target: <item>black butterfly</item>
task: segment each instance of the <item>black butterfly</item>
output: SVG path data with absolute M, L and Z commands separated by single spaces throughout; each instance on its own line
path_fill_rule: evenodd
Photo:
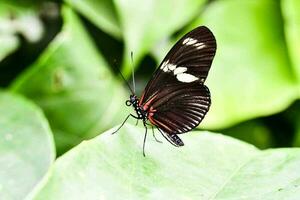
M 173 47 L 166 56 L 163 61 L 157 69 L 148 83 L 140 99 L 132 92 L 130 99 L 125 102 L 127 106 L 133 106 L 137 115 L 129 114 L 121 125 L 114 133 L 119 130 L 130 116 L 138 120 L 142 120 L 145 128 L 145 132 L 143 148 L 143 155 L 145 156 L 144 152 L 148 121 L 159 130 L 164 137 L 172 144 L 178 147 L 184 145 L 178 134 L 187 132 L 198 126 L 209 109 L 211 102 L 209 89 L 203 84 L 207 76 L 216 51 L 216 41 L 214 36 L 210 30 L 204 26 L 200 26 L 183 36 Z

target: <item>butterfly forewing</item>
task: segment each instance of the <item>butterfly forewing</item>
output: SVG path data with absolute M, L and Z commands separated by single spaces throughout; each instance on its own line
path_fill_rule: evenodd
M 155 72 L 152 78 L 147 85 L 138 104 L 148 112 L 148 118 L 150 122 L 156 126 L 166 134 L 168 139 L 177 146 L 184 145 L 179 137 L 173 135 L 187 132 L 199 125 L 202 120 L 209 109 L 211 103 L 209 90 L 204 84 L 214 57 L 216 50 L 216 42 L 214 37 L 210 30 L 204 26 L 200 26 L 185 35 L 174 45 Z
M 147 102 L 157 91 L 160 87 L 164 87 L 167 85 L 173 85 L 189 83 L 194 82 L 204 83 L 207 76 L 213 59 L 216 51 L 216 42 L 214 37 L 211 31 L 206 27 L 200 26 L 185 35 L 176 43 L 163 60 L 162 62 L 153 75 L 151 80 L 148 83 L 145 89 L 141 99 L 142 102 Z

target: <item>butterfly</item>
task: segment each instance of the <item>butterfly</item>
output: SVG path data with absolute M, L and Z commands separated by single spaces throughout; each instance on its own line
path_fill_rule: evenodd
M 118 129 L 112 133 L 116 133 L 131 116 L 138 120 L 142 120 L 145 129 L 145 133 L 143 147 L 143 154 L 145 157 L 145 143 L 147 135 L 147 125 L 151 125 L 157 128 L 167 141 L 177 147 L 185 145 L 178 135 L 189 131 L 198 126 L 205 116 L 209 109 L 211 104 L 211 96 L 208 87 L 204 85 L 206 79 L 216 52 L 216 41 L 212 32 L 206 26 L 199 26 L 186 34 L 174 45 L 165 57 L 162 62 L 153 74 L 152 77 L 145 88 L 140 98 L 136 96 L 132 89 L 130 97 L 126 102 L 127 107 L 132 105 L 137 115 L 129 114 Z

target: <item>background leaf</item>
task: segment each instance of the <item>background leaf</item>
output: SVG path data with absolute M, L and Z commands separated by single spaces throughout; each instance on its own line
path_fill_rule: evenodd
M 71 0 L 64 0 L 69 4 L 76 10 L 86 17 L 92 22 L 99 27 L 99 28 L 116 37 L 119 38 L 121 37 L 121 29 L 114 5 L 112 0 L 87 0 L 83 1 Z
M 5 57 L 17 49 L 19 45 L 17 38 L 8 34 L 3 34 L 3 32 L 0 36 L 0 43 L 2 46 L 0 50 L 0 60 L 4 59 Z
M 37 15 L 37 11 L 36 7 L 32 4 L 24 3 L 18 4 L 13 1 L 2 0 L 0 8 L 0 42 L 1 46 L 0 51 L 0 61 L 4 59 L 8 55 L 15 51 L 19 46 L 19 42 L 20 44 L 19 38 L 17 34 L 20 34 L 26 39 L 30 42 L 35 42 L 39 40 L 42 36 L 43 32 L 43 26 L 40 20 Z M 30 25 L 30 29 L 28 28 Z
M 25 74 L 23 74 L 12 84 L 12 89 L 32 99 L 43 108 L 55 134 L 55 139 L 59 154 L 64 152 L 84 139 L 92 137 L 100 133 L 100 131 L 112 126 L 115 122 L 119 123 L 123 119 L 123 115 L 119 113 L 124 104 L 125 94 L 121 86 L 112 75 L 106 63 L 99 52 L 95 48 L 92 42 L 82 26 L 79 19 L 71 9 L 64 7 L 63 11 L 64 21 L 64 27 L 47 49 Z
M 0 193 L 1 199 L 9 200 L 12 199 L 24 199 L 28 194 L 41 180 L 51 164 L 54 160 L 55 156 L 55 150 L 51 131 L 47 121 L 40 109 L 29 101 L 15 95 L 1 91 L 0 94 L 0 173 Z
M 91 199 L 95 198 L 110 199 L 232 199 L 283 199 L 287 197 L 291 199 L 299 197 L 300 175 L 299 171 L 300 163 L 300 149 L 283 149 L 260 151 L 250 145 L 225 136 L 204 132 L 193 132 L 182 136 L 186 145 L 181 148 L 175 148 L 164 140 L 163 144 L 158 143 L 150 136 L 147 141 L 145 158 L 142 154 L 142 142 L 144 129 L 134 127 L 126 124 L 117 135 L 111 135 L 111 130 L 92 140 L 83 143 L 57 160 L 47 181 L 36 194 L 36 199 Z
M 200 12 L 205 0 L 178 0 L 174 1 L 170 0 L 161 1 L 157 0 L 144 0 L 146 1 L 132 0 L 128 1 L 124 0 L 114 0 L 115 5 L 120 19 L 125 45 L 123 69 L 125 75 L 130 74 L 131 70 L 130 52 L 134 52 L 134 65 L 137 65 L 149 50 L 160 40 L 171 34 L 183 26 Z M 184 10 L 188 10 L 188 12 L 183 12 Z
M 297 75 L 298 84 L 300 84 L 300 60 L 299 56 L 300 48 L 300 37 L 299 39 L 300 31 L 300 13 L 298 12 L 300 8 L 300 2 L 296 0 L 285 0 L 281 1 L 282 8 L 282 12 L 284 17 L 284 26 L 286 37 L 287 44 L 293 66 L 293 70 L 294 70 L 296 77 Z M 297 91 L 300 92 L 300 89 Z

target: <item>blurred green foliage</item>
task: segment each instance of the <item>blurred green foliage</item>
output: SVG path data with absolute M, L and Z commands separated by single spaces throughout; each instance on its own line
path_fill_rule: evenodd
M 95 159 L 90 166 L 104 160 L 104 164 L 99 169 L 111 170 L 107 161 L 111 157 L 117 160 L 113 166 L 124 165 L 126 169 L 145 160 L 133 160 L 130 164 L 118 163 L 135 156 L 140 147 L 134 143 L 136 138 L 141 142 L 141 129 L 129 128 L 123 132 L 120 142 L 132 131 L 137 135 L 128 140 L 128 144 L 133 143 L 133 147 L 121 144 L 111 151 L 99 140 L 109 140 L 108 136 L 104 139 L 100 137 L 73 149 L 73 154 L 63 155 L 55 165 L 53 171 L 48 172 L 49 180 L 41 180 L 56 155 L 59 156 L 83 141 L 94 137 L 120 123 L 131 110 L 123 104 L 130 94 L 117 72 L 118 67 L 130 81 L 132 66 L 136 72 L 138 95 L 140 95 L 146 83 L 169 49 L 183 34 L 200 25 L 205 25 L 211 29 L 217 40 L 217 53 L 206 83 L 210 89 L 212 97 L 211 109 L 199 127 L 231 136 L 250 143 L 261 149 L 273 147 L 300 147 L 300 106 L 299 102 L 300 86 L 300 62 L 299 58 L 300 46 L 300 3 L 296 0 L 262 0 L 258 1 L 248 0 L 175 0 L 91 0 L 79 1 L 75 0 L 55 1 L 14 1 L 2 0 L 0 4 L 0 86 L 2 90 L 0 96 L 0 200 L 2 192 L 5 199 L 19 199 L 29 194 L 32 198 L 41 188 L 41 197 L 50 195 L 54 200 L 64 195 L 56 190 L 77 183 L 78 179 L 73 177 L 74 171 L 68 171 L 68 167 L 77 169 L 84 177 L 89 176 L 78 159 L 89 157 L 85 162 Z M 192 167 L 208 162 L 209 158 L 200 153 L 205 150 L 212 153 L 212 148 L 229 148 L 221 142 L 220 147 L 213 144 L 196 149 L 204 160 L 184 166 L 194 172 Z M 145 178 L 154 164 L 160 167 L 166 164 L 157 154 L 152 162 L 141 166 L 144 171 L 140 171 L 136 174 L 138 178 Z M 298 150 L 274 150 L 274 154 L 283 154 L 274 163 L 284 160 L 289 157 L 296 161 L 291 169 L 299 163 Z M 184 157 L 192 153 L 188 151 L 172 161 L 176 165 L 196 159 L 193 155 Z M 73 182 L 56 182 L 66 173 L 71 174 Z M 222 161 L 230 163 L 232 154 L 239 148 L 234 148 L 231 152 L 226 153 Z M 174 157 L 178 149 L 167 149 L 165 154 Z M 237 188 L 240 173 L 233 184 L 228 184 L 228 189 Z M 193 181 L 187 180 L 187 185 L 197 185 L 206 183 Z M 273 156 L 273 149 L 264 155 L 266 160 Z M 144 192 L 145 188 L 138 188 L 134 196 Z M 134 60 L 131 64 L 130 51 L 134 51 Z M 29 175 L 27 179 L 16 180 L 25 174 Z M 282 199 L 282 194 L 274 194 L 274 198 Z M 149 146 L 149 153 L 159 151 Z M 128 188 L 119 187 L 120 191 L 128 192 Z M 213 142 L 215 142 L 213 134 L 207 134 Z M 259 164 L 251 170 L 267 166 Z M 161 168 L 157 174 L 168 173 Z M 225 189 L 220 198 L 228 196 Z M 40 180 L 44 183 L 33 189 Z M 284 195 L 292 195 L 291 188 Z M 129 173 L 119 168 L 118 173 Z M 180 181 L 174 183 L 174 187 L 179 187 Z M 221 174 L 223 169 L 214 168 Z M 198 148 L 196 143 L 189 148 Z M 104 185 L 96 181 L 91 184 Z M 214 174 L 205 171 L 205 166 L 202 173 Z M 59 196 L 51 196 L 52 191 Z M 155 145 L 158 149 L 167 148 Z M 259 180 L 252 183 L 262 184 Z M 279 183 L 286 184 L 280 178 Z M 114 175 L 109 170 L 107 175 Z M 140 184 L 138 179 L 134 184 Z M 203 198 L 211 195 L 204 194 Z
M 119 114 L 124 103 L 122 98 L 125 94 L 121 85 L 113 76 L 101 54 L 97 52 L 95 47 L 90 38 L 83 28 L 77 16 L 69 9 L 65 8 L 62 13 L 64 17 L 64 24 L 60 32 L 47 48 L 32 65 L 29 69 L 17 78 L 13 83 L 11 87 L 12 90 L 23 94 L 32 99 L 44 109 L 46 115 L 47 115 L 56 139 L 59 153 L 77 144 L 84 139 L 94 136 L 98 134 L 105 129 L 111 127 L 111 124 L 120 122 L 123 116 Z

